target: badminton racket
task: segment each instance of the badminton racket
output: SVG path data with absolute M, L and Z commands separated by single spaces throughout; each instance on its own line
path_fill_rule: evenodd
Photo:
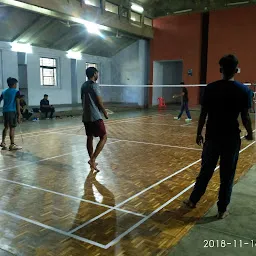
M 106 109 L 106 112 L 110 115 L 114 114 L 114 112 L 109 109 Z

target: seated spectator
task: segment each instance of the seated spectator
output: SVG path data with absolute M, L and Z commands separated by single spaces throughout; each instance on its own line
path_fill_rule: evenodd
M 45 113 L 45 118 L 48 118 L 48 114 L 50 111 L 50 116 L 51 120 L 53 118 L 53 114 L 55 111 L 54 107 L 53 106 L 49 104 L 48 96 L 49 95 L 45 94 L 43 99 L 41 100 L 40 105 L 40 109 L 41 113 Z
M 21 113 L 23 118 L 27 120 L 32 116 L 32 115 L 31 111 L 30 113 L 27 107 L 27 105 L 25 99 L 24 100 L 25 96 L 23 95 L 21 95 L 20 98 L 20 107 Z

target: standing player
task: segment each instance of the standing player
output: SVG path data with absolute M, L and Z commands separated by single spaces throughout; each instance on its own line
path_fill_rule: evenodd
M 11 145 L 9 146 L 9 150 L 19 150 L 23 148 L 19 146 L 17 146 L 14 142 L 15 132 L 15 128 L 17 125 L 17 120 L 19 124 L 21 119 L 20 102 L 20 94 L 18 90 L 17 89 L 16 90 L 18 81 L 14 78 L 9 77 L 7 80 L 8 88 L 3 91 L 0 98 L 0 103 L 2 100 L 4 101 L 3 110 L 4 128 L 2 134 L 2 141 L 0 145 L 4 151 L 5 150 L 7 149 L 6 142 L 5 142 L 8 130 L 9 128 L 10 130 L 10 137 Z
M 99 86 L 96 82 L 98 79 L 98 70 L 93 67 L 89 67 L 86 71 L 86 75 L 88 79 L 81 87 L 81 95 L 83 110 L 83 122 L 85 127 L 87 138 L 87 148 L 90 159 L 88 163 L 93 169 L 98 171 L 97 166 L 96 159 L 102 150 L 107 140 L 106 130 L 100 111 L 104 114 L 105 118 L 108 119 L 108 115 L 104 107 L 100 94 L 100 90 Z M 99 137 L 100 139 L 94 152 L 93 151 L 93 137 Z
M 241 114 L 242 122 L 248 133 L 245 138 L 248 140 L 253 140 L 253 135 L 251 122 L 249 114 L 249 110 L 251 107 L 251 98 L 248 88 L 244 85 L 234 80 L 234 77 L 238 70 L 237 68 L 238 62 L 237 58 L 233 55 L 226 55 L 219 62 L 221 72 L 223 76 L 223 79 L 210 84 L 206 87 L 203 99 L 201 112 L 199 120 L 196 143 L 199 145 L 203 144 L 202 130 L 208 115 L 208 119 L 206 129 L 206 140 L 203 147 L 202 160 L 202 164 L 201 169 L 192 193 L 187 201 L 183 202 L 190 208 L 194 208 L 205 192 L 208 184 L 213 174 L 220 157 L 220 185 L 218 203 L 218 214 L 217 216 L 220 220 L 228 215 L 227 208 L 230 202 L 234 178 L 241 144 L 239 124 L 238 120 L 239 114 Z
M 172 96 L 174 97 L 172 98 L 182 97 L 182 102 L 180 114 L 179 113 L 178 117 L 174 117 L 175 120 L 180 120 L 181 117 L 185 109 L 187 116 L 186 122 L 188 122 L 192 121 L 192 120 L 188 106 L 189 99 L 188 96 L 188 91 L 186 87 L 182 87 L 182 93 L 179 95 Z M 180 85 L 184 85 L 184 82 L 181 82 Z

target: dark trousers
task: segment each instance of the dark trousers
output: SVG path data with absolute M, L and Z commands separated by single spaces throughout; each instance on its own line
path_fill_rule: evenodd
M 189 110 L 188 106 L 188 102 L 183 102 L 181 108 L 180 114 L 179 114 L 178 118 L 182 118 L 181 117 L 185 109 L 188 118 L 191 119 L 190 111 Z
M 52 107 L 53 108 L 42 108 L 40 109 L 42 113 L 45 113 L 45 118 L 49 117 L 48 116 L 48 113 L 50 113 L 50 118 L 53 118 L 53 114 L 55 111 L 56 110 Z
M 194 189 L 190 197 L 191 202 L 196 204 L 204 194 L 206 190 L 208 184 L 213 174 L 218 162 L 220 157 L 220 185 L 218 203 L 217 202 L 219 212 L 225 212 L 230 202 L 234 178 L 241 144 L 241 140 L 239 136 L 235 136 L 232 138 L 227 138 L 229 139 L 221 138 L 223 139 L 206 140 L 203 150 L 202 157 L 202 163 L 200 172 L 196 180 L 196 185 L 195 183 Z

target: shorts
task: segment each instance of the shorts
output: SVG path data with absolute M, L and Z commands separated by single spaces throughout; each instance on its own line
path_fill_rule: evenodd
M 103 120 L 99 119 L 101 120 L 98 120 L 94 122 L 88 122 L 84 123 L 85 128 L 86 132 L 86 134 L 87 136 L 102 137 L 105 135 L 106 135 L 106 131 L 105 126 Z
M 15 128 L 17 125 L 17 113 L 15 112 L 5 112 L 4 114 L 3 112 L 4 126 L 6 127 Z

